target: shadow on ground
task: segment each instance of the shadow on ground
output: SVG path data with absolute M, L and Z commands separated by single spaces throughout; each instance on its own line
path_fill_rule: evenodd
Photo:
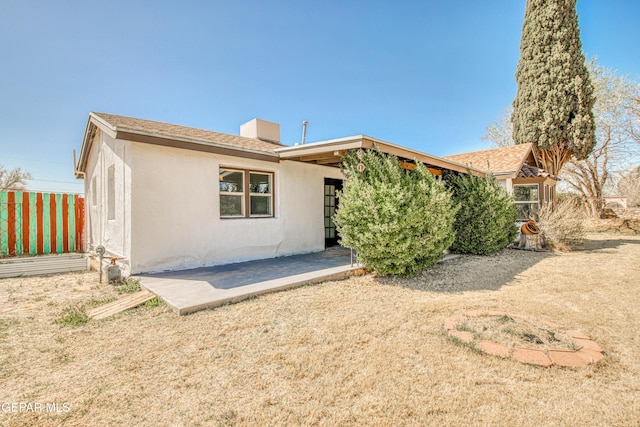
M 485 290 L 497 290 L 512 280 L 519 274 L 528 269 L 547 257 L 555 256 L 552 252 L 537 252 L 512 249 L 504 249 L 496 254 L 488 256 L 462 255 L 454 259 L 439 263 L 410 278 L 379 277 L 377 280 L 382 284 L 401 286 L 424 291 L 453 293 L 459 292 Z
M 574 250 L 578 251 L 595 252 L 600 250 L 613 249 L 618 249 L 620 246 L 628 244 L 640 244 L 640 240 L 636 239 L 607 239 L 606 237 L 597 235 L 586 239 L 583 245 L 578 246 Z M 615 234 L 616 237 L 620 236 L 620 234 Z

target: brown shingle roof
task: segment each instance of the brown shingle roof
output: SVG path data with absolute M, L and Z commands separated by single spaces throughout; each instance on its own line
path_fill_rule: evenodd
M 93 112 L 92 115 L 102 120 L 112 127 L 114 131 L 144 134 L 171 139 L 200 142 L 221 145 L 246 150 L 273 153 L 275 149 L 283 147 L 282 145 L 251 138 L 194 128 L 183 126 L 135 118 L 128 117 L 104 113 L 99 113 Z
M 490 171 L 494 174 L 508 174 L 517 173 L 526 160 L 530 153 L 531 148 L 531 144 L 520 144 L 517 145 L 492 149 L 454 155 L 444 156 L 444 158 L 453 161 L 485 171 Z

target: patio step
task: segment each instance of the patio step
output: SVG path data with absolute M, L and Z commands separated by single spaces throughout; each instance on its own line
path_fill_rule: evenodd
M 182 315 L 190 314 L 202 310 L 215 308 L 227 304 L 236 303 L 255 296 L 291 289 L 297 287 L 335 280 L 343 280 L 350 276 L 363 274 L 364 270 L 360 267 L 351 267 L 347 265 L 317 271 L 309 272 L 232 288 L 217 290 L 207 282 L 199 281 L 185 281 L 181 283 L 176 283 L 169 280 L 165 287 L 152 284 L 141 279 L 142 286 L 152 288 L 175 313 Z
M 87 314 L 90 319 L 98 320 L 106 318 L 126 310 L 139 306 L 156 297 L 156 295 L 146 290 L 141 291 L 125 296 L 117 300 L 91 310 Z

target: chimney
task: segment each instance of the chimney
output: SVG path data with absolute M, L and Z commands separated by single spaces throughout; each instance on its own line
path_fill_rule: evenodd
M 271 122 L 256 118 L 254 118 L 240 126 L 240 136 L 256 139 L 280 145 L 280 125 L 276 123 Z

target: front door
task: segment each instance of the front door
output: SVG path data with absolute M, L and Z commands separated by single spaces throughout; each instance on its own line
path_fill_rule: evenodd
M 324 179 L 324 220 L 325 248 L 326 248 L 338 245 L 338 234 L 335 225 L 333 221 L 333 217 L 338 207 L 338 200 L 336 196 L 336 191 L 342 190 L 342 180 L 327 178 Z

